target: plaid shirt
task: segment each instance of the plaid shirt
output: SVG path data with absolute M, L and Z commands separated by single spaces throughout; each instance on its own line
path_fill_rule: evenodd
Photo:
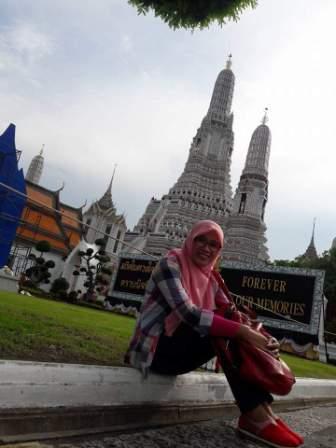
M 181 273 L 179 265 L 175 257 L 164 257 L 159 262 L 153 271 L 147 286 L 144 298 L 136 324 L 135 330 L 129 345 L 125 358 L 125 362 L 141 370 L 146 375 L 153 359 L 160 335 L 164 332 L 164 328 L 165 318 L 173 311 L 178 315 L 181 321 L 186 323 L 202 335 L 208 335 L 213 319 L 213 310 L 201 309 L 194 305 L 191 301 L 181 282 Z M 222 290 L 218 285 L 217 281 L 213 278 L 211 285 L 214 289 L 216 305 L 218 306 L 222 303 L 227 303 L 228 300 Z

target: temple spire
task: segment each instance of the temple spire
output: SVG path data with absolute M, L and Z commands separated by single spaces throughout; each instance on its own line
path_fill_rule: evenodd
M 207 116 L 207 118 L 213 121 L 220 122 L 225 122 L 226 126 L 232 127 L 232 123 L 227 122 L 233 119 L 231 112 L 232 101 L 233 97 L 235 78 L 234 74 L 231 69 L 232 63 L 232 57 L 231 53 L 228 57 L 225 68 L 221 71 L 217 77 L 213 91 Z
M 111 192 L 112 195 L 112 187 L 115 174 L 116 170 L 117 164 L 116 165 L 115 163 L 113 172 L 110 183 L 107 190 Z
M 303 256 L 304 258 L 312 260 L 318 258 L 318 257 L 315 245 L 315 240 L 314 242 L 315 236 L 315 231 L 316 221 L 316 217 L 314 217 L 313 222 L 313 226 L 311 239 L 308 247 L 306 251 Z
M 268 176 L 268 168 L 270 152 L 271 142 L 271 133 L 269 128 L 266 124 L 268 118 L 267 114 L 268 108 L 265 108 L 264 116 L 262 122 L 254 131 L 251 138 L 249 146 L 244 169 L 243 174 L 257 174 L 263 176 L 266 180 Z
M 44 164 L 44 160 L 43 153 L 44 145 L 42 145 L 42 147 L 38 155 L 35 156 L 32 160 L 28 168 L 26 179 L 27 180 L 36 184 L 39 184 L 42 175 Z
M 228 58 L 226 62 L 226 67 L 224 68 L 228 69 L 231 69 L 232 65 L 232 56 L 231 52 L 228 56 Z
M 104 209 L 114 209 L 114 205 L 112 199 L 112 187 L 116 169 L 117 165 L 115 164 L 112 176 L 109 184 L 104 194 L 98 202 L 99 206 Z
M 248 150 L 244 169 L 240 178 L 233 202 L 233 209 L 227 221 L 226 229 L 226 244 L 223 251 L 223 259 L 238 261 L 245 263 L 254 264 L 260 262 L 267 262 L 269 258 L 268 254 L 266 234 L 266 226 L 264 221 L 266 208 L 268 197 L 268 167 L 271 144 L 271 133 L 269 127 L 264 124 L 265 116 L 263 120 L 254 131 L 251 138 Z
M 314 217 L 313 222 L 313 227 L 311 241 L 312 242 L 314 243 L 315 230 L 316 222 L 316 217 Z

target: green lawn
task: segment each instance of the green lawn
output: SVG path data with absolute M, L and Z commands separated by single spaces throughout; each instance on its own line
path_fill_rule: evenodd
M 5 292 L 0 292 L 0 358 L 5 359 L 12 359 L 65 362 L 93 364 L 121 365 L 124 353 L 135 322 L 133 318 L 118 315 L 107 312 L 45 299 Z
M 14 293 L 0 292 L 0 358 L 5 359 L 63 362 L 107 365 L 123 365 L 123 356 L 135 323 L 133 318 L 117 315 L 112 313 L 50 300 L 20 295 Z M 283 357 L 298 377 L 325 378 L 331 378 L 336 379 L 336 366 L 328 365 L 315 361 L 310 361 L 283 353 Z
M 317 378 L 330 379 L 336 379 L 336 366 L 329 364 L 327 365 L 318 361 L 310 361 L 293 355 L 281 353 L 281 358 L 289 365 L 297 377 Z

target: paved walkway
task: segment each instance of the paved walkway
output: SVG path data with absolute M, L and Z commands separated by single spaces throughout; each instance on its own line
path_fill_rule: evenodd
M 236 422 L 218 419 L 212 421 L 194 424 L 186 424 L 157 429 L 148 430 L 116 435 L 107 435 L 96 437 L 39 443 L 12 444 L 11 447 L 40 448 L 176 448 L 239 448 L 243 447 L 252 448 L 257 448 L 265 446 L 237 437 L 234 427 Z M 336 406 L 323 406 L 286 413 L 282 413 L 283 418 L 299 432 L 305 436 L 305 448 L 336 448 Z

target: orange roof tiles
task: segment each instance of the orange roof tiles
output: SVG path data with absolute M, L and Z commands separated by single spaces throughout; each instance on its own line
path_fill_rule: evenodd
M 52 192 L 50 192 L 51 194 L 49 195 L 42 191 L 37 190 L 37 189 L 30 185 L 26 184 L 26 189 L 28 197 L 33 201 L 37 201 L 37 202 L 50 207 L 54 207 L 55 205 L 54 197 L 52 196 Z
M 21 217 L 21 222 L 17 230 L 17 238 L 34 244 L 41 240 L 47 240 L 51 245 L 52 250 L 59 251 L 65 254 L 69 253 L 79 242 L 82 236 L 82 226 L 76 220 L 82 220 L 82 216 L 81 209 L 76 209 L 65 204 L 60 204 L 59 197 L 59 191 L 55 192 L 30 182 L 26 180 L 26 188 L 28 198 Z M 44 206 L 52 207 L 56 210 L 51 210 Z M 57 213 L 56 209 L 65 214 Z
M 70 209 L 63 206 L 61 206 L 60 209 L 62 213 L 64 213 L 62 216 L 62 220 L 63 224 L 79 229 L 81 228 L 81 224 L 77 221 L 82 219 L 81 218 L 81 214 L 76 210 Z

